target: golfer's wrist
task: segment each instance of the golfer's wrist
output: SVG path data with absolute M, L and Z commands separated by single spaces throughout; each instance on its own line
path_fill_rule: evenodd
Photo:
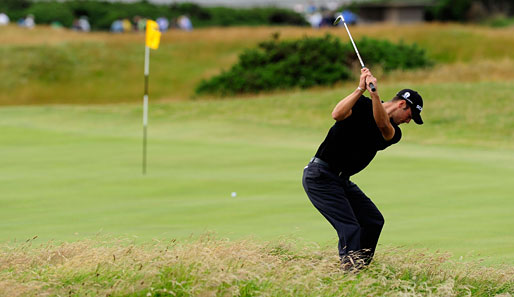
M 361 93 L 364 93 L 365 92 L 365 88 L 361 88 L 359 85 L 356 90 L 357 91 Z

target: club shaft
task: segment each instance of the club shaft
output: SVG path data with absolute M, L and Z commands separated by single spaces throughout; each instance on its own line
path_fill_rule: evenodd
M 358 50 L 350 32 L 347 26 L 345 21 L 343 19 L 343 24 L 348 34 L 354 49 L 360 62 L 362 68 L 366 67 L 365 66 Z
M 349 36 L 351 42 L 358 58 L 360 62 L 362 68 L 366 67 L 365 66 L 358 50 L 350 32 L 345 21 L 343 17 L 341 15 L 341 18 L 343 22 L 343 24 Z M 376 89 L 373 83 L 370 82 L 369 85 L 370 89 L 374 92 L 376 91 Z

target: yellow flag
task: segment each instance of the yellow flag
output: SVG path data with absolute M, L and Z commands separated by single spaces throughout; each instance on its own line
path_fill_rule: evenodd
M 159 30 L 159 26 L 156 22 L 151 20 L 147 20 L 146 25 L 146 46 L 147 46 L 152 49 L 158 49 L 160 41 L 161 33 Z

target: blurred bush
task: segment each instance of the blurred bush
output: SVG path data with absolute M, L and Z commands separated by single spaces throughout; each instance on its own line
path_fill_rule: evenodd
M 203 11 L 193 14 L 186 11 L 181 14 L 187 14 L 191 16 L 194 23 L 203 26 L 214 26 L 253 25 L 297 25 L 304 26 L 308 24 L 303 16 L 291 10 L 279 8 L 264 7 L 263 8 L 238 9 L 227 7 L 214 7 L 210 8 L 202 8 Z M 201 16 L 197 14 L 201 12 Z
M 428 20 L 450 21 L 469 22 L 467 21 L 478 22 L 485 20 L 500 14 L 507 17 L 514 15 L 514 0 L 493 0 L 495 1 L 487 0 L 438 0 L 426 10 L 426 16 Z
M 74 15 L 71 9 L 67 6 L 61 3 L 51 1 L 53 2 L 37 2 L 33 4 L 26 10 L 26 14 L 33 14 L 38 23 L 50 24 L 55 21 L 60 22 L 63 26 L 70 27 L 72 24 L 74 19 Z
M 472 5 L 473 0 L 438 0 L 435 4 L 431 9 L 431 13 L 433 14 L 434 19 L 438 20 L 447 21 L 465 21 L 467 20 L 466 16 Z
M 497 16 L 496 16 L 486 20 L 484 23 L 487 24 L 492 27 L 498 28 L 505 27 L 514 26 L 514 18 L 508 18 L 504 16 L 500 15 L 499 15 Z
M 363 58 L 364 56 L 366 65 L 373 66 L 380 66 L 385 72 L 397 69 L 405 70 L 424 67 L 428 67 L 433 65 L 433 61 L 428 58 L 424 49 L 419 47 L 417 44 L 408 45 L 401 41 L 397 44 L 395 44 L 387 40 L 378 40 L 364 37 L 357 42 L 359 51 L 359 52 Z M 352 47 L 351 43 L 347 43 L 344 49 L 348 56 L 346 65 L 353 63 L 357 63 L 357 58 Z
M 336 38 L 328 34 L 324 37 L 305 37 L 299 40 L 289 41 L 278 41 L 278 34 L 271 40 L 259 44 L 257 48 L 244 51 L 239 57 L 239 61 L 230 69 L 210 79 L 202 81 L 196 88 L 196 94 L 213 94 L 223 96 L 241 93 L 257 93 L 263 91 L 295 87 L 306 88 L 318 85 L 331 85 L 352 78 L 351 68 L 358 60 L 350 42 L 343 44 Z M 386 71 L 397 69 L 407 69 L 430 66 L 432 62 L 427 58 L 425 51 L 416 45 L 396 44 L 386 41 L 364 38 L 358 42 L 360 53 L 365 56 L 368 66 L 380 66 Z
M 29 0 L 0 0 L 0 12 L 3 12 L 8 14 L 12 21 L 15 21 L 21 18 L 26 16 L 26 14 L 25 10 L 30 7 L 31 3 Z

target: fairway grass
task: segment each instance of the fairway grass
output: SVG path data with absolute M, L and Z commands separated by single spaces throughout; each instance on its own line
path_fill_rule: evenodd
M 309 202 L 301 186 L 302 171 L 331 125 L 330 111 L 341 95 L 351 90 L 313 90 L 222 101 L 199 101 L 150 104 L 148 175 L 141 175 L 141 106 L 128 104 L 89 106 L 33 106 L 0 108 L 0 126 L 2 130 L 0 153 L 4 158 L 0 194 L 0 242 L 19 243 L 36 236 L 35 242 L 74 241 L 106 235 L 119 236 L 141 243 L 153 240 L 185 239 L 213 231 L 222 238 L 238 239 L 275 240 L 284 236 L 292 238 L 301 245 L 316 243 L 336 250 L 336 233 Z M 419 85 L 427 101 L 424 112 L 425 126 L 404 126 L 404 138 L 401 143 L 379 154 L 370 167 L 352 179 L 372 198 L 387 219 L 377 251 L 384 252 L 390 246 L 446 251 L 465 261 L 481 259 L 486 264 L 514 264 L 513 216 L 514 170 L 512 111 L 507 95 L 513 91 L 512 82 L 463 84 L 452 89 L 446 84 Z M 387 84 L 380 89 L 385 99 L 393 94 L 397 85 Z M 481 96 L 487 92 L 499 100 L 484 102 Z

